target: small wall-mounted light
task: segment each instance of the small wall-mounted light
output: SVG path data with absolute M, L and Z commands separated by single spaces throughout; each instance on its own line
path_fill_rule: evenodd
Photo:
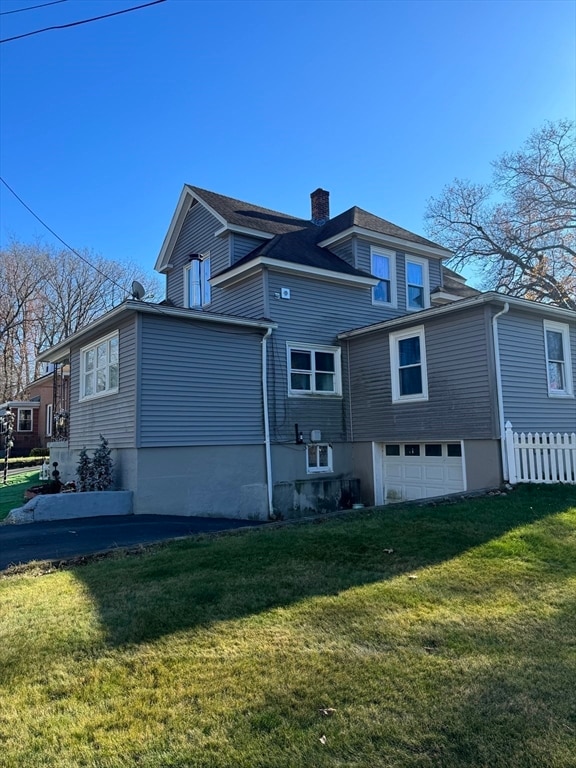
M 303 435 L 302 431 L 300 431 L 297 423 L 294 425 L 295 429 L 295 443 L 299 445 L 304 443 Z
M 198 253 L 191 253 L 188 257 L 188 258 L 190 262 L 195 261 L 201 261 L 204 259 L 203 258 L 202 254 Z

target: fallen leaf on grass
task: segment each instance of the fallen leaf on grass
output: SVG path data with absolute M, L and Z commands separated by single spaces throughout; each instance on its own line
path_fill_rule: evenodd
M 394 551 L 393 549 L 389 548 L 387 549 L 383 549 L 384 553 L 388 554 L 392 554 Z
M 318 711 L 325 716 L 332 716 L 336 711 L 335 709 L 330 707 L 331 708 L 322 708 Z
M 325 745 L 327 740 L 325 735 L 322 735 L 319 740 L 323 745 Z

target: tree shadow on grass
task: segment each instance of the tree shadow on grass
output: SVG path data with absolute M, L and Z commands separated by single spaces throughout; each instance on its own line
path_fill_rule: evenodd
M 121 557 L 74 569 L 74 573 L 90 593 L 110 646 L 147 642 L 179 631 L 207 627 L 215 623 L 255 615 L 272 608 L 287 606 L 314 596 L 332 596 L 350 588 L 390 579 L 450 560 L 521 526 L 525 526 L 576 505 L 576 488 L 564 486 L 526 486 L 507 496 L 498 496 L 436 506 L 385 508 L 302 525 L 246 530 L 231 536 L 197 537 L 155 548 L 139 557 Z

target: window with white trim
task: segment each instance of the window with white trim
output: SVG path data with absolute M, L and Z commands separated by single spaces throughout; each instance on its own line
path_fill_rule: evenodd
M 52 436 L 53 418 L 53 404 L 46 404 L 46 417 L 45 432 L 46 436 Z
M 341 373 L 340 348 L 327 346 L 314 346 L 294 344 L 288 344 L 288 378 L 289 394 L 293 396 L 320 395 L 341 395 Z
M 379 278 L 379 284 L 373 287 L 372 292 L 373 303 L 394 306 L 396 305 L 396 284 L 395 275 L 396 269 L 394 253 L 375 249 L 371 249 L 371 271 L 373 276 Z
M 30 408 L 18 408 L 17 417 L 17 432 L 31 432 L 33 428 L 33 410 Z
M 428 389 L 424 326 L 389 334 L 391 368 L 392 402 L 423 401 L 428 400 Z
M 332 451 L 332 445 L 323 443 L 315 443 L 307 445 L 306 456 L 306 470 L 308 474 L 314 473 L 329 472 L 333 472 Z
M 427 260 L 412 256 L 406 256 L 406 306 L 408 310 L 416 311 L 429 307 L 429 265 Z
M 211 262 L 209 254 L 205 254 L 199 259 L 195 258 L 186 266 L 184 271 L 185 279 L 185 305 L 190 308 L 198 308 L 210 304 L 211 298 L 211 287 L 209 282 L 211 274 Z
M 570 347 L 570 332 L 567 324 L 544 320 L 544 328 L 548 392 L 549 396 L 567 397 L 573 395 L 573 388 Z
M 119 372 L 119 334 L 115 332 L 80 350 L 80 399 L 85 400 L 118 392 Z

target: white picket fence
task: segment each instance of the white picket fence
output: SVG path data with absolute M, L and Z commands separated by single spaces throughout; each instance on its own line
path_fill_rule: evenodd
M 576 484 L 576 433 L 518 433 L 512 431 L 512 424 L 508 421 L 505 426 L 505 441 L 510 483 L 556 483 L 560 482 Z

